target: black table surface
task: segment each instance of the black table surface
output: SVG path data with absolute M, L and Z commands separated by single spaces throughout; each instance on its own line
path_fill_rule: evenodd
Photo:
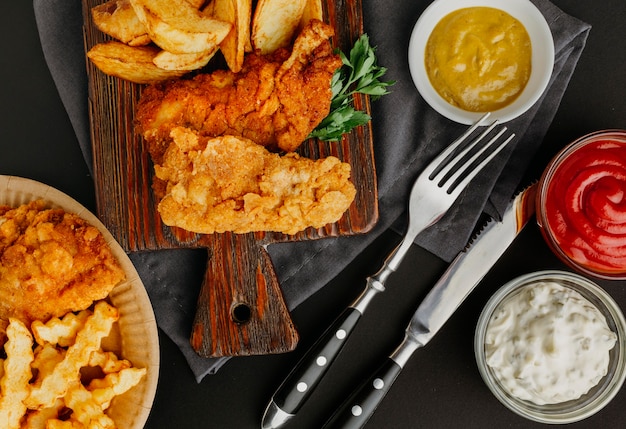
M 368 424 L 367 428 L 529 428 L 542 426 L 515 415 L 498 402 L 483 383 L 475 364 L 472 341 L 476 321 L 484 304 L 499 286 L 518 275 L 541 269 L 566 269 L 545 245 L 536 225 L 532 224 L 524 231 L 430 344 L 413 356 Z M 216 375 L 208 376 L 198 385 L 177 347 L 160 331 L 161 363 L 159 387 L 146 428 L 258 428 L 267 402 L 289 370 L 323 330 L 363 288 L 365 279 L 400 239 L 394 232 L 388 231 L 370 246 L 334 280 L 292 313 L 301 336 L 299 346 L 292 353 L 231 359 Z M 32 4 L 29 0 L 4 0 L 0 5 L 0 174 L 23 176 L 49 184 L 67 193 L 92 210 L 95 206 L 94 187 L 72 128 L 45 63 L 35 23 Z M 600 2 L 554 0 L 564 11 L 593 25 L 584 52 L 540 151 L 527 173 L 528 178 L 537 178 L 551 157 L 567 143 L 589 132 L 610 128 L 626 129 L 626 1 L 608 0 Z M 345 396 L 391 352 L 403 337 L 403 331 L 418 302 L 445 269 L 447 264 L 414 245 L 406 260 L 388 282 L 388 290 L 375 300 L 326 378 L 290 426 L 296 428 L 319 428 Z M 601 412 L 570 427 L 617 428 L 626 425 L 626 388 Z M 626 281 L 598 281 L 626 310 Z

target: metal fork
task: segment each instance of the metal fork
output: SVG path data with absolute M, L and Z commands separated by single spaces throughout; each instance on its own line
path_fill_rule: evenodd
M 387 258 L 378 272 L 367 278 L 367 286 L 360 296 L 339 316 L 303 357 L 277 390 L 265 411 L 262 424 L 262 429 L 277 429 L 293 417 L 317 385 L 343 347 L 347 339 L 371 301 L 378 293 L 384 291 L 387 278 L 397 269 L 418 234 L 435 223 L 445 214 L 469 183 L 513 138 L 514 134 L 502 139 L 507 127 L 502 127 L 495 135 L 489 137 L 497 124 L 496 120 L 473 140 L 465 142 L 486 119 L 490 114 L 486 114 L 432 161 L 423 171 L 414 183 L 409 200 L 409 225 L 401 242 Z M 488 138 L 487 143 L 479 147 L 479 143 Z

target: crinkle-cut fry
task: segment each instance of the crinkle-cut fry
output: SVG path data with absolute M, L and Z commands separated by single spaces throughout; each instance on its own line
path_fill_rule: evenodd
M 104 412 L 102 408 L 93 397 L 92 393 L 87 390 L 80 382 L 72 386 L 67 392 L 65 396 L 65 402 L 67 407 L 73 410 L 69 420 L 81 423 L 86 428 L 111 429 L 116 429 L 115 422 L 108 416 Z
M 57 399 L 55 403 L 52 407 L 42 409 L 29 412 L 25 421 L 22 425 L 20 429 L 47 429 L 47 420 L 54 420 L 58 418 L 60 412 L 65 405 L 63 399 Z
M 139 383 L 146 373 L 146 368 L 127 368 L 115 373 L 107 374 L 103 379 L 95 379 L 91 381 L 87 388 L 92 394 L 94 400 L 104 409 L 108 408 L 112 399 L 126 392 Z
M 0 402 L 0 421 L 3 429 L 20 429 L 20 421 L 26 412 L 26 407 L 23 401 L 28 397 L 29 391 L 28 382 L 32 376 L 31 365 L 34 358 L 33 351 L 33 338 L 27 327 L 19 319 L 11 319 L 6 331 L 8 340 L 5 344 L 5 352 L 7 356 L 4 362 L 4 374 L 0 382 L 1 395 Z
M 92 367 L 101 367 L 103 374 L 117 373 L 124 369 L 132 367 L 132 365 L 130 361 L 123 359 L 119 359 L 115 353 L 109 351 L 109 352 L 100 349 L 93 352 L 90 357 L 88 365 Z
M 104 301 L 100 301 L 95 305 L 93 314 L 89 316 L 83 328 L 77 334 L 75 343 L 69 347 L 63 360 L 57 364 L 51 374 L 42 380 L 40 385 L 34 385 L 25 403 L 31 409 L 37 409 L 52 406 L 57 398 L 64 396 L 68 390 L 68 386 L 73 384 L 80 379 L 80 369 L 88 364 L 92 352 L 100 348 L 101 339 L 108 335 L 114 322 L 119 318 L 119 311 Z
M 36 347 L 34 355 L 34 359 L 31 365 L 32 368 L 37 370 L 36 378 L 33 384 L 36 385 L 40 385 L 41 381 L 52 373 L 57 364 L 63 360 L 65 355 L 65 350 L 56 348 L 53 344 L 46 344 L 45 345 Z
M 74 342 L 78 331 L 84 326 L 86 320 L 91 313 L 86 310 L 76 313 L 69 313 L 61 318 L 51 318 L 48 322 L 44 323 L 37 320 L 32 322 L 31 329 L 37 343 L 42 345 L 48 343 L 65 347 L 71 346 Z

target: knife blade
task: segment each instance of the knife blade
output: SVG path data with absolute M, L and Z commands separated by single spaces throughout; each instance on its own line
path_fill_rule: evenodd
M 364 426 L 386 394 L 408 360 L 416 350 L 426 345 L 436 334 L 506 250 L 534 214 L 536 189 L 537 185 L 533 184 L 517 195 L 508 205 L 500 221 L 490 220 L 466 248 L 452 262 L 418 307 L 406 329 L 404 340 L 369 379 L 335 412 L 323 428 L 360 428 Z

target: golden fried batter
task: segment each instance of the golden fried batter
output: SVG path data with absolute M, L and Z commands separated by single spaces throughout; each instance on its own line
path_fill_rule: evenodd
M 14 208 L 0 205 L 0 326 L 5 329 L 9 317 L 17 318 L 29 325 L 34 320 L 46 320 L 52 317 L 59 317 L 70 311 L 78 311 L 89 307 L 93 301 L 106 298 L 115 285 L 125 278 L 124 272 L 97 228 L 90 225 L 82 218 L 59 209 L 45 209 L 43 201 L 37 201 Z M 0 329 L 0 344 L 4 343 L 4 329 Z
M 230 136 L 212 138 L 204 137 L 189 129 L 180 127 L 172 130 L 171 136 L 173 140 L 163 157 L 163 163 L 155 165 L 156 176 L 166 183 L 166 194 L 157 207 L 165 224 L 200 233 L 207 233 L 230 231 L 241 233 L 256 231 L 274 231 L 292 234 L 311 226 L 317 228 L 338 220 L 354 199 L 356 191 L 349 179 L 350 165 L 332 156 L 314 161 L 291 153 L 281 157 L 247 139 Z
M 169 142 L 170 131 L 177 126 L 192 128 L 207 136 L 233 135 L 248 138 L 261 145 L 285 151 L 294 151 L 329 113 L 331 98 L 331 79 L 334 71 L 342 65 L 340 57 L 333 53 L 328 39 L 333 33 L 332 27 L 319 21 L 312 20 L 297 38 L 291 53 L 285 48 L 265 57 L 258 52 L 247 55 L 241 72 L 235 73 L 221 69 L 210 74 L 200 74 L 192 79 L 175 80 L 150 86 L 143 91 L 136 114 L 137 129 L 148 143 L 148 149 L 155 163 L 161 163 L 161 158 Z

